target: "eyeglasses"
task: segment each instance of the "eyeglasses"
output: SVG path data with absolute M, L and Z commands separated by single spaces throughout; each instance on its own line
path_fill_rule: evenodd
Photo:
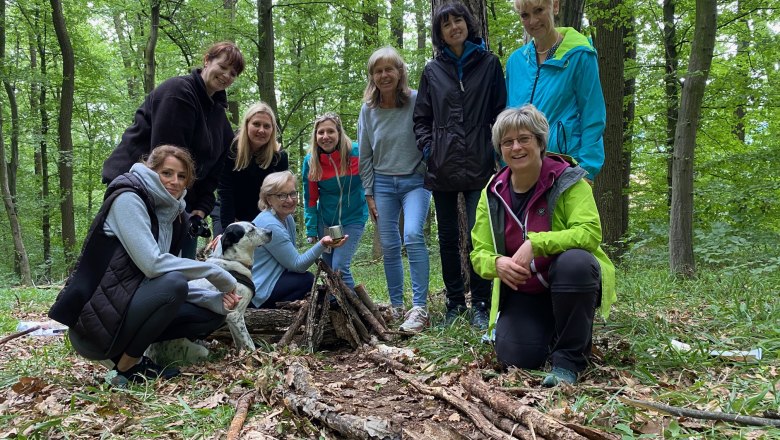
M 296 191 L 292 191 L 294 192 L 287 193 L 283 193 L 271 194 L 271 196 L 275 197 L 278 201 L 282 202 L 287 200 L 290 199 L 296 200 L 298 198 L 298 194 L 300 194 Z
M 522 147 L 528 146 L 534 138 L 534 136 L 528 135 L 524 135 L 516 138 L 505 139 L 500 142 L 500 146 L 504 149 L 509 150 L 513 148 L 516 142 Z

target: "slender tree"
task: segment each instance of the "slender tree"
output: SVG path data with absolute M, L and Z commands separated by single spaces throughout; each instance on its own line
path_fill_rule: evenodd
M 59 152 L 58 167 L 60 187 L 60 204 L 63 246 L 66 260 L 70 265 L 73 261 L 73 253 L 76 241 L 73 194 L 73 144 L 71 131 L 75 81 L 75 60 L 60 0 L 50 0 L 52 11 L 52 20 L 62 56 L 62 81 L 58 124 Z
M 714 48 L 717 20 L 717 2 L 713 0 L 697 0 L 694 37 L 687 71 L 682 92 L 680 109 L 675 134 L 675 141 L 672 172 L 672 197 L 669 240 L 670 266 L 672 272 L 685 276 L 692 276 L 695 272 L 695 264 L 693 250 L 693 188 L 694 184 L 693 167 L 697 132 L 706 83 L 710 70 Z
M 275 76 L 274 29 L 272 12 L 273 5 L 271 0 L 257 0 L 257 39 L 256 43 L 258 51 L 257 76 L 257 82 L 260 98 L 269 104 L 276 114 L 279 115 L 277 104 L 275 82 Z
M 16 204 L 9 188 L 9 176 L 8 169 L 5 162 L 5 146 L 2 135 L 3 127 L 3 116 L 0 110 L 0 159 L 2 159 L 2 163 L 0 163 L 0 190 L 2 193 L 3 203 L 10 225 L 13 237 L 15 254 L 17 262 L 18 272 L 23 284 L 28 285 L 32 285 L 32 279 L 28 257 L 23 243 L 21 227 L 16 208 Z M 5 72 L 7 67 L 5 64 L 5 55 L 6 49 L 5 45 L 6 23 L 6 13 L 5 2 L 0 3 L 0 68 Z M 15 94 L 9 94 L 9 99 L 13 97 L 15 106 Z
M 150 17 L 150 30 L 144 50 L 144 88 L 145 94 L 149 94 L 154 89 L 155 85 L 156 64 L 155 55 L 159 31 L 160 21 L 160 0 L 154 0 L 151 2 Z
M 672 188 L 672 168 L 675 130 L 678 119 L 679 97 L 678 70 L 679 60 L 675 12 L 677 0 L 664 0 L 663 5 L 663 39 L 665 66 L 665 73 L 664 77 L 666 105 L 666 139 L 665 143 L 667 155 L 667 204 L 671 206 Z

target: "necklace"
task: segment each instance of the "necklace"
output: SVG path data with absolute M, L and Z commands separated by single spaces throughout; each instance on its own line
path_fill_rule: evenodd
M 562 35 L 558 33 L 558 35 L 555 42 L 551 47 L 546 50 L 542 51 L 536 50 L 536 54 L 542 55 L 546 54 L 557 47 L 560 43 L 562 39 Z M 536 48 L 536 42 L 534 42 L 535 46 Z

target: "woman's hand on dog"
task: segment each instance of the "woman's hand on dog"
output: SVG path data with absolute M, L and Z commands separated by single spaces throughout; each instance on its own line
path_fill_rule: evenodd
M 224 308 L 229 311 L 235 309 L 242 297 L 236 294 L 235 289 L 228 292 L 224 293 L 222 299 Z
M 350 235 L 344 235 L 344 237 L 338 240 L 334 240 L 331 236 L 327 235 L 320 240 L 320 245 L 321 243 L 324 247 L 331 248 L 337 248 L 343 245 L 348 239 Z

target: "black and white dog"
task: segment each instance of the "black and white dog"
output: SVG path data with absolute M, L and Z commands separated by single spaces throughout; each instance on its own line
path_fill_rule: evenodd
M 226 321 L 237 349 L 254 351 L 256 347 L 245 325 L 244 313 L 255 292 L 251 273 L 254 257 L 254 249 L 271 241 L 271 232 L 262 228 L 258 228 L 249 222 L 236 222 L 228 226 L 221 235 L 208 246 L 213 248 L 212 252 L 205 261 L 221 267 L 233 275 L 238 281 L 235 293 L 242 298 L 236 307 L 227 314 Z M 152 344 L 145 354 L 161 365 L 173 363 L 187 363 L 203 360 L 209 355 L 205 348 L 186 339 L 178 339 Z M 218 291 L 207 279 L 199 279 L 188 282 L 191 287 Z

